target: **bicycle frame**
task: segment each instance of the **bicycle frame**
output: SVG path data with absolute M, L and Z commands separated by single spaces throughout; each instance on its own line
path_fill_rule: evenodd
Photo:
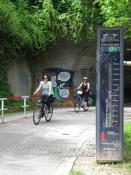
M 75 97 L 75 99 L 81 100 L 79 101 L 82 102 L 83 98 L 84 97 L 80 94 L 76 94 Z

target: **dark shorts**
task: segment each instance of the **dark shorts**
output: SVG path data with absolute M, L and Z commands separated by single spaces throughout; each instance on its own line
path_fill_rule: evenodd
M 42 95 L 42 101 L 43 105 L 46 104 L 48 106 L 50 106 L 51 100 L 51 96 L 46 95 Z
M 49 105 L 55 101 L 55 97 L 52 96 L 54 95 L 47 96 L 49 95 L 43 95 L 42 98 L 42 103 L 45 104 Z
M 83 97 L 86 102 L 88 102 L 89 92 L 90 91 L 86 92 L 83 92 Z

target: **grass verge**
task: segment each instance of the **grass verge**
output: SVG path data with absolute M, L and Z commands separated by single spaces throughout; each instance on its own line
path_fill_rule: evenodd
M 72 171 L 68 174 L 71 175 L 85 175 L 81 172 L 79 171 Z
M 123 144 L 124 148 L 124 159 L 123 163 L 112 164 L 112 167 L 115 169 L 120 169 L 118 170 L 123 169 L 131 170 L 131 122 L 127 122 L 129 123 L 125 123 L 124 126 L 124 146 Z
M 131 162 L 131 122 L 129 122 L 125 124 L 124 127 L 124 160 L 127 162 Z

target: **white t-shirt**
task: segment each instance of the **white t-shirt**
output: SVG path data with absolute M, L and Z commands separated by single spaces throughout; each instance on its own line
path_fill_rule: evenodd
M 42 91 L 42 94 L 45 95 L 49 95 L 53 94 L 52 84 L 51 81 L 49 81 L 46 83 L 43 81 L 40 82 L 40 87 Z

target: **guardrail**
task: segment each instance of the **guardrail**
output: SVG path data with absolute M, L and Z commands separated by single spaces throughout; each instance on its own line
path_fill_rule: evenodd
M 31 106 L 32 105 L 27 105 L 27 99 L 30 99 L 35 97 L 37 96 L 16 96 L 14 97 L 4 98 L 0 98 L 1 104 L 1 109 L 0 110 L 2 118 L 2 123 L 6 122 L 5 121 L 4 111 L 9 110 L 18 109 L 19 108 L 23 108 L 24 110 L 24 115 L 23 113 L 25 119 L 26 117 L 27 107 Z M 7 108 L 5 108 L 5 101 L 8 100 L 17 100 L 18 99 L 22 99 L 23 101 L 23 105 L 21 106 L 15 106 Z

